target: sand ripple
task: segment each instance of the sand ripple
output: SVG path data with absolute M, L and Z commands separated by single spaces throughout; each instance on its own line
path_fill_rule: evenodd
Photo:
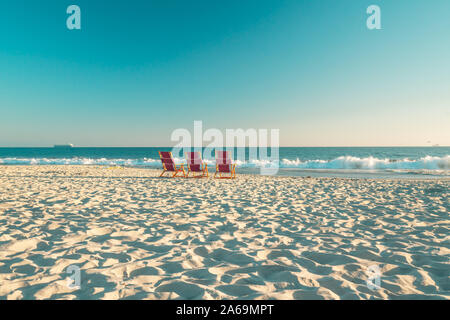
M 2 166 L 0 170 L 0 299 L 268 299 L 355 299 L 450 298 L 450 256 L 449 181 L 401 181 L 271 177 L 240 175 L 236 181 L 205 179 L 159 179 L 155 170 L 75 166 Z M 381 273 L 381 288 L 373 291 L 367 285 L 369 266 L 377 266 Z M 81 276 L 80 287 L 69 287 L 67 278 L 69 266 L 79 266 Z

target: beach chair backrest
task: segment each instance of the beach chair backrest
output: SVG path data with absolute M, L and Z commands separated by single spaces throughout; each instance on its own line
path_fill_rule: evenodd
M 232 163 L 229 151 L 216 151 L 216 164 L 219 165 L 231 165 Z
M 160 158 L 164 167 L 167 171 L 175 171 L 176 169 L 176 168 L 171 152 L 159 152 Z
M 202 161 L 200 152 L 187 152 L 186 155 L 187 160 L 187 164 L 190 170 L 194 172 L 198 172 L 202 171 L 202 166 L 203 162 Z
M 229 151 L 216 151 L 216 163 L 218 172 L 227 173 L 231 172 L 231 165 L 232 163 L 230 153 Z
M 188 164 L 202 165 L 202 161 L 201 157 L 200 152 L 187 152 L 186 157 L 187 155 L 187 160 Z

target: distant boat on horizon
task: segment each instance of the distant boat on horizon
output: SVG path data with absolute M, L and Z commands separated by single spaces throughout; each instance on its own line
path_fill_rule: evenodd
M 74 145 L 72 144 L 65 144 L 61 145 L 54 145 L 54 148 L 61 149 L 69 149 L 74 147 Z

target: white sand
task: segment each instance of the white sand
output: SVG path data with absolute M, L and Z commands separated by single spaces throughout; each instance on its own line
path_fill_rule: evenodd
M 140 169 L 110 169 L 103 167 L 66 166 L 0 166 L 0 299 L 143 299 L 238 299 L 337 299 L 450 298 L 450 256 L 449 181 L 352 180 L 344 179 L 270 177 L 241 175 L 234 181 L 207 179 L 158 179 L 159 171 Z M 381 271 L 381 289 L 372 291 L 367 286 L 367 267 L 377 265 Z M 81 288 L 70 288 L 67 284 L 67 268 L 72 265 L 81 267 Z

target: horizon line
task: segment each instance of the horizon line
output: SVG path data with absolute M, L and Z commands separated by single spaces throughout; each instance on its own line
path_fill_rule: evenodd
M 382 145 L 378 146 L 374 145 L 368 145 L 366 146 L 362 145 L 348 146 L 341 145 L 337 146 L 279 146 L 279 148 L 407 148 L 430 147 L 450 147 L 450 145 Z M 174 146 L 74 146 L 71 148 L 174 148 Z M 53 149 L 56 146 L 0 146 L 0 149 L 15 148 L 25 148 L 29 149 L 34 148 L 49 148 Z M 227 148 L 224 146 L 222 147 L 213 147 L 216 148 Z M 235 146 L 232 148 L 243 148 L 241 147 Z M 185 148 L 195 148 L 194 146 Z M 206 148 L 208 146 L 202 146 L 202 148 Z M 249 146 L 245 146 L 245 148 L 249 148 Z M 251 147 L 254 148 L 260 148 L 258 147 Z M 269 145 L 267 148 L 271 148 Z

